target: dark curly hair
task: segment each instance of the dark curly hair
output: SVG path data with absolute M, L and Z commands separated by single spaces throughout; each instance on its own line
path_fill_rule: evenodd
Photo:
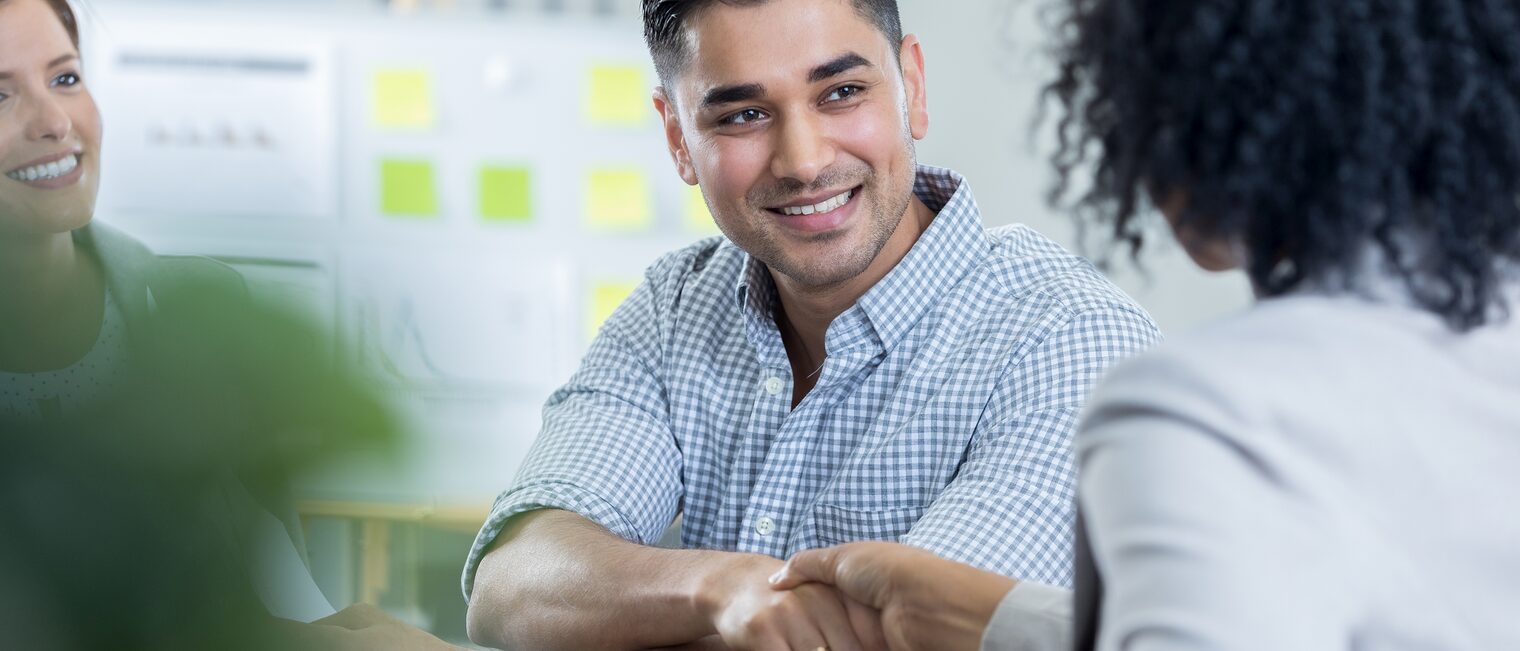
M 1115 242 L 1137 256 L 1144 239 L 1138 219 L 1144 191 L 1157 201 L 1185 198 L 1178 225 L 1203 236 L 1230 238 L 1245 247 L 1247 272 L 1262 295 L 1277 296 L 1309 284 L 1351 289 L 1370 249 L 1402 280 L 1418 303 L 1462 332 L 1508 315 L 1507 288 L 1520 254 L 1520 5 L 1513 0 L 1070 0 L 1060 22 L 1059 75 L 1046 91 L 1065 109 L 1058 126 L 1060 147 L 1052 160 L 1060 179 L 1050 201 L 1061 204 L 1069 196 L 1076 171 L 1096 163 L 1091 187 L 1073 201 L 1084 222 L 1110 223 Z

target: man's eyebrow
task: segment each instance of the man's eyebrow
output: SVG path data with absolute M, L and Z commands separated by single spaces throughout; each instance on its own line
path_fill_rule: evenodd
M 851 52 L 840 56 L 829 62 L 816 67 L 809 73 L 808 82 L 814 83 L 828 79 L 859 67 L 876 67 L 870 61 L 858 54 Z
M 743 84 L 716 88 L 705 93 L 701 104 L 703 108 L 752 100 L 763 96 L 765 89 L 762 84 Z M 874 64 L 864 57 L 854 52 L 849 52 L 814 68 L 809 72 L 808 83 L 814 83 L 831 78 L 860 67 L 875 68 Z
M 69 53 L 60 56 L 49 62 L 46 67 L 52 68 L 69 61 L 78 58 L 78 54 Z M 14 77 L 14 73 L 7 71 L 0 71 L 0 79 L 10 79 Z
M 752 100 L 763 96 L 765 89 L 761 84 L 752 83 L 714 88 L 705 94 L 701 103 L 703 108 L 726 104 Z

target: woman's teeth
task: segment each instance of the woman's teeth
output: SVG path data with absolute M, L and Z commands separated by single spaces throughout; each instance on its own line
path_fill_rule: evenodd
M 843 206 L 851 199 L 853 191 L 847 191 L 837 196 L 817 204 L 806 206 L 780 208 L 779 211 L 788 216 L 798 216 L 829 212 Z
M 66 175 L 74 170 L 79 164 L 78 155 L 70 155 L 64 159 L 43 165 L 35 166 L 14 171 L 7 174 L 10 179 L 25 182 L 54 179 Z

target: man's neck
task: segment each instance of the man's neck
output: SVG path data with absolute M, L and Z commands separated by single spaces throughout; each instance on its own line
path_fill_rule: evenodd
M 935 217 L 935 212 L 915 196 L 910 201 L 907 211 L 886 243 L 864 272 L 844 282 L 822 287 L 803 286 L 783 275 L 771 272 L 776 285 L 784 317 L 808 354 L 804 366 L 821 364 L 825 355 L 824 340 L 829 325 L 891 271 L 907 254 Z

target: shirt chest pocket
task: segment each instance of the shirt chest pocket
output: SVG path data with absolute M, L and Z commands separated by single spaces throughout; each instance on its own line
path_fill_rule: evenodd
M 852 459 L 833 480 L 820 496 L 812 512 L 819 540 L 827 545 L 863 540 L 895 540 L 909 531 L 954 477 L 964 452 L 965 441 L 961 437 L 948 436 L 943 432 L 905 428 L 888 441 Z
M 860 541 L 894 541 L 909 532 L 927 509 L 927 505 L 920 506 L 864 510 L 852 509 L 820 504 L 815 509 L 813 514 L 816 534 L 820 546 L 829 546 Z

